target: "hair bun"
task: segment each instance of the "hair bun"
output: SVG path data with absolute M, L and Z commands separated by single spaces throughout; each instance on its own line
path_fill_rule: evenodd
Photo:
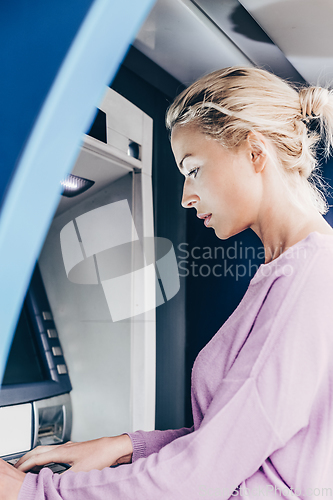
M 310 87 L 301 89 L 299 93 L 299 97 L 301 109 L 301 113 L 303 118 L 310 117 L 314 117 L 321 116 L 323 113 L 324 107 L 328 104 L 330 95 L 329 91 L 325 88 L 317 87 Z

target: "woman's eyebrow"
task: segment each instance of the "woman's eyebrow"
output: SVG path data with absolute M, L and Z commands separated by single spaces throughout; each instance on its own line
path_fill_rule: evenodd
M 183 165 L 183 161 L 188 157 L 193 155 L 191 154 L 186 154 L 180 162 L 179 164 L 179 168 L 182 170 L 184 169 Z

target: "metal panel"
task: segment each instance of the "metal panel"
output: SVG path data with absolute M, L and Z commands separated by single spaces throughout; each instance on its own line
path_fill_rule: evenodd
M 333 4 L 331 0 L 240 0 L 243 5 L 282 51 L 290 62 L 311 85 L 332 85 L 333 77 L 333 32 L 332 28 L 333 12 Z
M 250 61 L 220 29 L 189 0 L 158 0 L 136 38 L 133 45 L 174 77 L 186 85 L 191 83 L 204 74 L 222 67 L 238 64 L 251 65 Z
M 132 108 L 138 119 L 136 137 L 141 136 L 142 150 L 140 169 L 130 164 L 139 161 L 127 156 L 127 164 L 122 152 L 89 137 L 90 150 L 83 146 L 86 156 L 82 164 L 82 153 L 78 158 L 74 170 L 80 176 L 82 167 L 90 179 L 94 180 L 100 176 L 99 168 L 108 171 L 111 179 L 114 169 L 123 170 L 123 175 L 112 182 L 101 183 L 98 189 L 66 201 L 66 210 L 62 210 L 54 219 L 39 259 L 39 263 L 73 387 L 71 394 L 75 418 L 73 424 L 73 440 L 93 439 L 104 435 L 117 434 L 136 429 L 150 430 L 154 428 L 155 413 L 155 283 L 140 280 L 136 287 L 134 269 L 142 269 L 142 246 L 145 253 L 146 237 L 154 237 L 151 172 L 152 150 L 152 119 L 126 100 L 128 119 Z M 62 250 L 66 251 L 67 246 L 60 243 L 60 236 L 74 219 L 78 233 L 72 237 L 81 239 L 85 257 L 75 267 L 83 266 L 89 258 L 96 257 L 94 265 L 98 271 L 97 282 L 80 280 L 80 269 L 73 276 L 71 268 L 65 268 Z M 135 314 L 134 291 L 140 289 L 144 298 L 149 295 L 152 299 L 152 310 L 121 319 L 105 283 L 112 282 L 112 272 L 122 278 L 122 269 L 127 269 L 129 255 L 131 268 L 127 271 L 129 316 Z M 109 100 L 126 101 L 109 88 L 107 95 Z M 119 233 L 127 223 L 129 233 L 122 234 L 126 239 L 119 239 Z M 106 106 L 108 113 L 114 112 L 113 106 Z M 116 115 L 112 120 L 117 128 Z M 136 255 L 141 262 L 136 263 Z M 144 310 L 147 304 L 143 301 Z
M 275 45 L 266 33 L 256 22 L 238 0 L 225 0 L 221 3 L 214 0 L 192 0 L 192 2 L 200 7 L 223 31 L 249 58 L 254 64 L 266 69 L 270 70 L 282 78 L 286 78 L 298 82 L 304 82 L 302 77 L 286 57 L 277 45 Z

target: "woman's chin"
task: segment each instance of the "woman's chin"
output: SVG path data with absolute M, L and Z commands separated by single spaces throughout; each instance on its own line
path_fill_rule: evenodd
M 230 238 L 231 235 L 225 232 L 213 227 L 214 230 L 217 237 L 222 240 L 226 240 L 226 239 Z
M 242 230 L 238 231 L 232 230 L 234 231 L 227 231 L 220 228 L 217 228 L 213 227 L 214 230 L 217 237 L 222 240 L 226 240 L 242 232 Z

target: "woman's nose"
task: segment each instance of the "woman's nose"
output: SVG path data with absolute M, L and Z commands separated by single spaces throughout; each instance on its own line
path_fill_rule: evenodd
M 194 207 L 196 203 L 201 199 L 199 197 L 190 187 L 185 180 L 183 190 L 183 194 L 181 204 L 184 208 L 190 208 Z

